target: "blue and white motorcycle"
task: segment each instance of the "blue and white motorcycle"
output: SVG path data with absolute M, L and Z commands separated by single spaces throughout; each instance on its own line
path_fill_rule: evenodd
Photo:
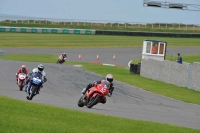
M 33 73 L 30 79 L 30 81 L 26 89 L 27 89 L 27 93 L 26 91 L 27 95 L 27 99 L 29 100 L 33 100 L 31 99 L 36 95 L 37 95 L 38 92 L 43 83 L 42 78 L 42 74 L 39 72 L 35 72 L 37 73 Z

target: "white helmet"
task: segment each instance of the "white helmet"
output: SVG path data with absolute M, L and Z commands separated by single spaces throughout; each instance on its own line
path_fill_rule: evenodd
M 41 64 L 38 65 L 38 69 L 41 73 L 44 69 L 44 66 Z
M 112 83 L 113 82 L 113 78 L 114 79 L 112 74 L 107 74 L 106 79 L 108 82 Z

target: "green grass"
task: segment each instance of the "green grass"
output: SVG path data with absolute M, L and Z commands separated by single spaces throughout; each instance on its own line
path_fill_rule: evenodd
M 148 121 L 134 120 L 117 117 L 113 117 L 105 115 L 101 115 L 97 114 L 78 111 L 51 106 L 47 105 L 39 104 L 17 100 L 2 96 L 0 96 L 0 106 L 1 104 L 0 113 L 0 132 L 3 133 L 63 133 L 84 133 L 82 132 L 91 133 L 128 133 L 132 132 L 139 133 L 194 133 L 200 133 L 200 130 L 182 127 L 175 126 L 167 124 L 162 124 Z
M 114 48 L 142 47 L 143 44 L 142 44 L 145 39 L 158 40 L 167 41 L 168 43 L 167 47 L 200 47 L 200 39 L 198 38 L 178 38 L 156 37 L 146 37 L 124 36 L 117 36 L 95 35 L 85 35 L 63 34 L 47 34 L 25 33 L 1 33 L 0 31 L 0 47 L 3 48 L 98 48 L 96 47 L 103 48 L 109 48 L 116 47 Z
M 108 73 L 112 72 L 113 76 L 114 74 L 115 79 L 126 83 L 155 93 L 165 96 L 169 97 L 186 102 L 190 103 L 199 104 L 200 106 L 200 101 L 199 96 L 200 98 L 200 92 L 182 87 L 178 87 L 174 85 L 170 84 L 166 84 L 166 83 L 142 77 L 139 75 L 134 74 L 130 74 L 130 70 L 124 67 L 116 67 L 108 66 L 96 65 L 88 63 L 72 62 L 67 62 L 64 64 L 72 65 L 77 64 L 75 65 L 80 64 L 82 65 L 84 69 L 103 75 L 105 75 Z M 44 62 L 55 63 L 57 59 L 57 55 L 33 55 L 13 54 L 9 54 L 3 57 L 0 57 L 0 59 L 11 60 L 17 60 L 35 62 Z M 195 59 L 195 62 L 200 62 L 200 58 L 197 57 L 200 56 L 200 55 L 195 54 L 193 55 L 182 55 L 184 60 L 184 62 L 190 62 Z M 166 57 L 169 58 L 171 57 Z
M 91 23 L 86 23 L 86 25 L 83 24 L 85 23 L 79 23 L 79 26 L 78 23 L 73 23 L 73 25 L 70 24 L 72 23 L 65 24 L 67 25 L 61 24 L 33 24 L 33 21 L 32 24 L 20 23 L 13 23 L 7 22 L 9 23 L 4 23 L 0 22 L 0 25 L 3 26 L 23 27 L 38 27 L 55 28 L 65 28 L 82 29 L 86 29 L 103 30 L 112 30 L 129 31 L 140 31 L 157 32 L 170 32 L 187 33 L 200 33 L 199 27 L 193 27 L 192 25 L 188 25 L 188 27 L 186 30 L 186 26 L 181 25 L 180 30 L 178 25 L 175 26 L 175 28 L 173 28 L 172 24 L 169 28 L 169 24 L 167 29 L 165 26 L 167 25 L 162 25 L 160 29 L 158 25 L 154 25 L 154 27 L 152 30 L 152 25 L 147 25 L 146 29 L 145 26 L 140 26 L 138 29 L 138 25 L 133 25 L 135 26 L 129 25 L 126 28 L 125 25 L 120 25 L 120 27 L 118 27 L 118 24 L 113 24 L 112 26 L 108 23 L 104 26 L 105 25 L 101 24 L 99 26 L 96 24 L 91 25 Z

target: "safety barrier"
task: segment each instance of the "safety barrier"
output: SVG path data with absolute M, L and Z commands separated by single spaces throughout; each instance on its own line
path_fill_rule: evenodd
M 105 35 L 114 35 L 137 36 L 149 36 L 166 37 L 175 37 L 192 38 L 198 38 L 200 37 L 200 33 L 174 33 L 156 32 L 148 32 L 126 31 L 118 31 L 100 30 L 95 30 L 79 29 L 75 29 L 57 28 L 42 28 L 24 27 L 0 27 L 0 32 L 12 32 L 29 33 L 51 33 L 68 34 L 88 34 Z
M 13 32 L 28 33 L 53 33 L 68 34 L 95 34 L 95 30 L 79 29 L 74 29 L 58 28 L 40 28 L 24 27 L 0 27 L 0 32 Z
M 117 31 L 101 30 L 96 30 L 96 33 L 94 34 L 101 35 L 113 35 L 128 36 L 146 36 L 151 37 L 149 36 L 162 37 L 176 37 L 191 38 L 198 38 L 200 37 L 200 33 L 178 33 L 162 32 L 151 32 L 135 31 Z

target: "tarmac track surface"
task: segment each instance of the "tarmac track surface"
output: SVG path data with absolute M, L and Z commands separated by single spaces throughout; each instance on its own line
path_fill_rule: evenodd
M 200 106 L 198 105 L 187 103 L 162 96 L 131 86 L 115 80 L 114 83 L 115 89 L 112 97 L 107 97 L 107 104 L 98 104 L 90 109 L 85 107 L 81 108 L 77 106 L 77 102 L 81 95 L 81 91 L 86 85 L 94 80 L 102 79 L 103 77 L 97 74 L 89 72 L 80 68 L 68 65 L 60 65 L 48 63 L 43 63 L 45 67 L 45 71 L 47 75 L 48 80 L 45 84 L 39 95 L 35 96 L 31 102 L 42 103 L 76 110 L 80 110 L 90 112 L 108 115 L 134 119 L 153 121 L 161 123 L 165 123 L 188 127 L 193 128 L 200 129 Z M 16 70 L 23 64 L 27 65 L 28 70 L 31 70 L 39 64 L 36 62 L 6 61 L 0 60 L 0 83 L 1 85 L 0 94 L 14 98 L 26 101 L 26 95 L 24 91 L 20 92 L 16 84 L 15 77 Z M 15 51 L 15 54 L 19 52 L 15 49 L 16 50 L 7 49 L 7 53 L 13 53 L 11 51 Z M 55 49 L 56 52 L 50 52 L 51 54 L 63 51 L 62 49 Z M 25 53 L 27 49 L 23 52 L 21 48 L 20 53 Z M 106 59 L 102 62 L 108 63 Z M 123 54 L 129 53 L 130 48 L 129 50 Z M 73 52 L 68 54 L 73 56 Z M 36 54 L 40 51 L 35 51 Z M 48 51 L 45 48 L 44 51 Z M 141 55 L 136 55 L 139 57 Z

